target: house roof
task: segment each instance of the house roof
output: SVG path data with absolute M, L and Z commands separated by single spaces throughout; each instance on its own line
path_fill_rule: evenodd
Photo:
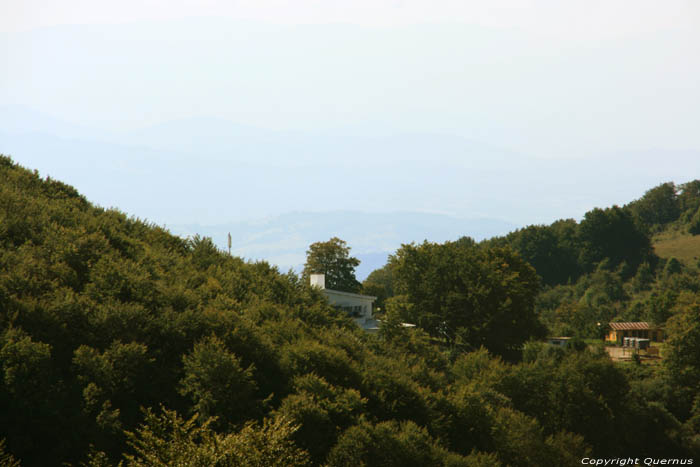
M 658 327 L 651 324 L 647 322 L 612 322 L 608 324 L 614 330 L 648 330 L 657 329 Z
M 320 290 L 323 292 L 349 297 L 364 299 L 368 299 L 372 301 L 375 301 L 378 297 L 347 292 L 330 289 L 324 289 L 326 288 Z

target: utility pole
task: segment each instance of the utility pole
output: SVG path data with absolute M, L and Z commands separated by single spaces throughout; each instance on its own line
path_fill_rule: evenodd
M 228 252 L 231 257 L 231 249 L 232 241 L 230 231 L 228 234 Z

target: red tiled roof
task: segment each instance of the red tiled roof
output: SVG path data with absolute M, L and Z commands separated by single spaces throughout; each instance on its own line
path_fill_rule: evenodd
M 647 322 L 612 322 L 608 324 L 614 330 L 645 330 L 656 329 L 656 327 Z

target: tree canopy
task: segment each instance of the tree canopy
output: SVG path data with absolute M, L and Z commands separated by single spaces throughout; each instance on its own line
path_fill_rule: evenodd
M 611 267 L 615 267 L 625 262 L 636 271 L 637 266 L 650 259 L 653 254 L 650 239 L 637 225 L 629 212 L 616 206 L 606 209 L 594 209 L 586 213 L 579 227 L 578 234 L 582 245 L 581 262 L 588 270 L 592 270 L 594 266 L 606 258 L 610 263 Z
M 459 342 L 473 348 L 484 346 L 495 353 L 503 355 L 516 350 L 529 338 L 541 332 L 534 311 L 534 300 L 540 285 L 535 270 L 510 248 L 491 248 L 484 250 L 462 242 L 447 242 L 443 244 L 425 242 L 419 245 L 405 245 L 397 251 L 395 271 L 398 291 L 406 295 L 413 311 L 413 320 L 431 334 L 443 338 L 452 343 Z
M 369 274 L 362 284 L 362 293 L 377 297 L 376 301 L 374 303 L 374 307 L 380 311 L 385 309 L 385 301 L 394 295 L 393 276 L 393 264 L 391 260 L 383 267 L 375 270 Z
M 388 275 L 378 279 L 399 294 L 387 300 L 389 315 L 378 334 L 365 333 L 294 272 L 285 274 L 264 262 L 247 262 L 218 250 L 209 238 L 178 238 L 164 229 L 116 211 L 93 206 L 73 188 L 18 166 L 0 155 L 0 465 L 80 465 L 99 467 L 126 465 L 382 465 L 516 466 L 575 465 L 585 456 L 613 457 L 625 452 L 658 457 L 699 457 L 700 399 L 698 392 L 697 330 L 700 281 L 695 267 L 670 262 L 663 268 L 642 267 L 634 279 L 625 280 L 621 265 L 613 269 L 606 259 L 572 283 L 545 288 L 539 295 L 535 272 L 512 248 L 463 240 L 442 244 L 405 245 L 397 252 Z M 581 345 L 565 349 L 523 340 L 536 334 L 536 310 L 544 323 L 571 323 L 593 329 L 599 317 L 650 313 L 668 320 L 670 358 L 657 366 L 613 363 L 605 353 Z M 556 242 L 566 249 L 577 224 L 564 223 Z M 393 310 L 412 315 L 422 327 L 407 329 Z M 636 305 L 627 303 L 636 283 L 641 295 Z
M 311 244 L 306 252 L 307 256 L 302 275 L 303 278 L 308 281 L 309 275 L 319 273 L 325 275 L 325 284 L 327 288 L 335 290 L 350 292 L 359 292 L 361 285 L 355 276 L 355 268 L 361 263 L 357 258 L 350 256 L 350 247 L 348 247 L 346 242 L 336 237 L 334 237 L 325 242 L 318 242 Z
M 681 205 L 680 200 L 677 194 L 678 190 L 674 183 L 668 182 L 655 187 L 647 191 L 644 196 L 628 205 L 632 211 L 644 224 L 649 226 L 656 225 L 663 225 L 675 221 L 681 215 Z

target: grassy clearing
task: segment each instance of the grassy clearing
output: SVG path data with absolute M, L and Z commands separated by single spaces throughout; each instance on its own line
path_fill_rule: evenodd
M 695 236 L 679 231 L 667 231 L 655 236 L 653 240 L 653 244 L 656 254 L 662 258 L 669 258 L 674 257 L 680 261 L 688 265 L 696 265 L 700 257 L 700 235 Z

